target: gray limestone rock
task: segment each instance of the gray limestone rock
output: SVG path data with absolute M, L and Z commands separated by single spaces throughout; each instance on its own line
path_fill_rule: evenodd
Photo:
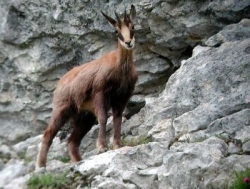
M 135 25 L 137 43 L 134 57 L 139 76 L 134 96 L 131 100 L 128 114 L 130 119 L 123 119 L 122 134 L 126 139 L 147 136 L 154 142 L 133 147 L 127 147 L 93 156 L 99 126 L 94 126 L 82 142 L 81 149 L 84 159 L 73 168 L 85 178 L 89 178 L 92 188 L 175 188 L 192 189 L 228 188 L 234 171 L 241 171 L 250 167 L 249 152 L 250 146 L 249 142 L 250 86 L 250 61 L 249 10 L 250 4 L 249 0 L 213 1 L 190 1 L 178 0 L 156 1 L 142 0 L 134 3 L 137 10 Z M 103 10 L 113 16 L 115 10 L 120 14 L 130 5 L 131 1 L 46 1 L 36 1 L 20 0 L 12 1 L 2 0 L 0 4 L 0 128 L 0 154 L 4 158 L 0 160 L 0 187 L 12 188 L 16 184 L 23 186 L 29 177 L 29 172 L 33 170 L 41 136 L 36 137 L 47 125 L 51 111 L 51 103 L 53 91 L 59 78 L 72 67 L 94 59 L 116 47 L 116 40 L 113 30 L 99 12 Z M 51 147 L 48 159 L 49 171 L 62 171 L 69 164 L 62 163 L 59 159 L 67 157 L 66 140 L 56 137 Z M 107 139 L 112 143 L 112 117 L 110 117 L 107 128 Z M 20 159 L 20 154 L 31 161 L 26 165 Z M 137 115 L 131 116 L 138 111 Z
M 180 144 L 176 146 L 171 147 L 169 153 L 164 157 L 164 161 L 162 167 L 158 169 L 159 188 L 173 188 L 192 189 L 196 188 L 203 189 L 212 189 L 227 188 L 232 180 L 232 176 L 236 168 L 240 170 L 245 166 L 249 165 L 249 157 L 240 155 L 234 155 L 227 157 L 228 153 L 228 148 L 227 144 L 223 141 L 219 139 L 214 138 L 210 138 L 200 143 Z
M 17 177 L 21 177 L 23 175 L 28 174 L 31 169 L 30 170 L 30 165 L 27 166 L 23 161 L 14 160 L 10 160 L 0 172 L 0 178 L 1 176 L 0 183 L 0 187 L 3 188 L 11 181 L 17 178 Z
M 228 42 L 236 41 L 248 38 L 250 37 L 250 20 L 248 19 L 244 19 L 239 22 L 240 23 L 235 24 L 232 24 L 227 26 L 222 30 L 215 35 L 209 38 L 205 43 L 208 46 L 218 46 L 223 43 Z
M 91 186 L 95 187 L 98 182 L 98 186 L 100 185 L 109 186 L 110 179 L 115 182 L 115 184 L 124 185 L 130 189 L 131 185 L 126 186 L 129 183 L 131 183 L 137 187 L 142 188 L 150 188 L 155 185 L 154 180 L 155 182 L 157 173 L 154 168 L 152 170 L 151 167 L 157 167 L 162 164 L 163 157 L 167 152 L 167 146 L 163 143 L 150 143 L 148 144 L 142 145 L 135 147 L 126 147 L 114 151 L 110 151 L 96 156 L 93 156 L 88 159 L 84 160 L 73 168 L 78 171 L 85 177 L 89 177 L 92 175 L 98 175 L 102 176 L 101 180 L 91 182 Z M 110 183 L 110 184 L 114 184 L 113 182 Z
M 14 1 L 2 0 L 0 4 L 0 100 L 0 123 L 5 132 L 0 133 L 1 143 L 16 143 L 41 133 L 47 125 L 51 111 L 52 92 L 59 78 L 67 71 L 75 66 L 94 59 L 116 47 L 116 38 L 112 29 L 100 13 L 101 10 L 106 11 L 113 17 L 115 11 L 122 15 L 124 8 L 130 6 L 130 1 L 115 2 L 111 1 L 79 1 L 73 2 L 67 0 L 57 1 L 36 1 L 20 0 Z M 163 88 L 170 75 L 181 65 L 181 61 L 191 56 L 192 48 L 198 44 L 203 44 L 207 39 L 230 23 L 235 23 L 244 18 L 249 18 L 249 0 L 239 2 L 234 0 L 227 3 L 219 0 L 211 2 L 207 0 L 202 2 L 188 1 L 154 1 L 144 0 L 139 2 L 133 2 L 137 11 L 137 16 L 135 22 L 136 37 L 137 41 L 134 59 L 139 74 L 139 78 L 135 93 L 145 95 L 158 94 Z M 240 28 L 247 28 L 248 20 L 241 22 Z M 128 112 L 129 118 L 139 109 Z M 243 32 L 236 34 L 246 36 L 247 32 Z M 206 43 L 214 46 L 214 42 Z

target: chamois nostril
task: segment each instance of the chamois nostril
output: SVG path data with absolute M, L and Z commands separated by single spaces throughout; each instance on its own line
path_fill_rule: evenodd
M 131 42 L 130 40 L 129 42 L 125 42 L 126 44 L 130 46 Z

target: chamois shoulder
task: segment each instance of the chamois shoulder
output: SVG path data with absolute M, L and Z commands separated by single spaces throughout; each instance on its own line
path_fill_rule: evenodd
M 87 63 L 85 63 L 79 66 L 77 66 L 73 68 L 69 71 L 60 79 L 58 85 L 70 82 L 75 79 L 80 75 L 94 75 L 98 72 L 102 72 L 106 71 L 115 67 L 117 67 L 116 61 L 117 57 L 116 55 L 116 51 L 112 51 L 100 57 L 99 59 L 93 60 Z

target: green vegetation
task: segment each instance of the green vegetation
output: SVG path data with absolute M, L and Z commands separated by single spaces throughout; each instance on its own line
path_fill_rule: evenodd
M 90 184 L 94 176 L 86 177 L 82 175 L 81 174 L 81 173 L 69 170 L 68 170 L 63 173 L 53 173 L 37 174 L 33 174 L 27 183 L 27 189 L 73 189 L 81 187 L 87 188 L 91 188 Z
M 58 189 L 64 189 L 69 188 L 68 186 L 70 185 L 71 181 L 71 179 L 67 177 L 66 176 L 67 173 L 54 174 L 52 173 L 44 173 L 46 174 L 38 175 L 34 174 L 29 180 L 27 184 L 27 188 L 30 189 L 41 189 L 45 188 Z
M 0 152 L 0 158 L 3 162 L 4 164 L 8 162 L 11 158 L 11 154 L 7 153 L 9 154 L 4 154 Z M 0 187 L 0 189 L 1 189 L 1 188 Z
M 70 161 L 70 160 L 69 156 L 58 156 L 54 158 L 52 158 L 58 160 L 64 163 L 66 163 Z
M 26 156 L 26 152 L 22 152 L 18 154 L 21 159 L 23 159 L 26 164 L 32 161 L 32 159 Z
M 140 137 L 128 139 L 122 139 L 121 141 L 123 146 L 135 146 L 143 144 L 148 144 L 146 143 L 152 142 L 152 139 L 149 138 L 145 136 L 140 136 Z
M 235 175 L 233 179 L 233 181 L 230 187 L 228 188 L 231 189 L 250 189 L 250 184 L 249 180 L 250 176 L 250 168 L 249 168 L 244 171 L 235 173 Z
M 138 136 L 140 137 L 136 137 L 128 139 L 121 139 L 122 146 L 129 146 L 131 147 L 143 144 L 148 144 L 146 143 L 152 142 L 152 139 L 145 136 Z M 109 149 L 112 150 L 113 150 L 113 148 L 112 144 L 109 144 Z
M 26 152 L 22 152 L 18 154 L 21 159 L 25 159 L 26 156 Z

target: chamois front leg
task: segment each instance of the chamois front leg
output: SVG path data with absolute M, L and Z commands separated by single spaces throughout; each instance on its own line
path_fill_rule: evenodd
M 122 115 L 122 111 L 117 109 L 113 109 L 113 147 L 114 149 L 118 149 L 118 148 L 122 147 L 121 140 L 121 131 Z
M 97 143 L 98 151 L 99 154 L 107 151 L 108 150 L 107 146 L 106 137 L 106 133 L 107 115 L 107 104 L 105 100 L 104 96 L 102 92 L 100 92 L 95 95 L 95 109 L 98 122 L 100 126 L 99 131 Z

